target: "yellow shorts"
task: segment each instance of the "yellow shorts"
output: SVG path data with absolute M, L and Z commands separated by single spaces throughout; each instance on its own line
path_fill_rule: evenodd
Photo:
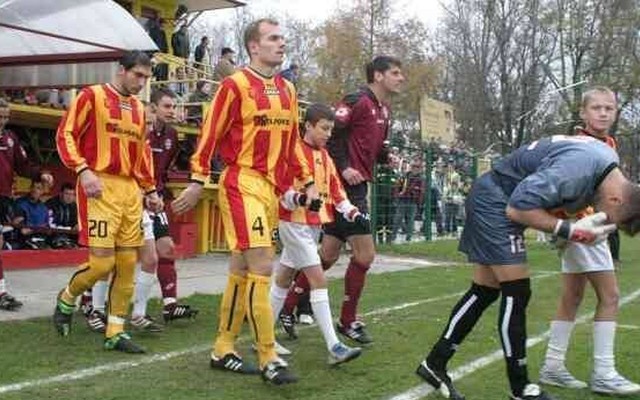
M 219 196 L 219 206 L 225 231 L 226 240 L 229 247 L 232 251 L 243 251 L 250 248 L 271 247 L 273 233 L 277 226 L 278 197 L 275 192 L 275 187 L 260 174 L 249 169 L 232 166 L 225 169 L 220 177 Z
M 96 173 L 102 182 L 103 190 L 101 198 L 88 198 L 78 181 L 77 188 L 77 195 L 79 226 L 79 243 L 84 246 L 104 248 L 125 247 L 138 247 L 143 245 L 142 214 L 142 197 L 140 189 L 136 181 L 132 178 L 100 173 Z

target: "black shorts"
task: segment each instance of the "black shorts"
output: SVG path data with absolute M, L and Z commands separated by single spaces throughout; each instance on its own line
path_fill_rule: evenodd
M 509 198 L 496 183 L 491 173 L 486 173 L 476 180 L 466 201 L 466 218 L 459 244 L 459 250 L 467 254 L 469 262 L 485 265 L 512 265 L 525 263 L 527 259 L 523 234 L 525 227 L 510 220 L 505 213 Z
M 335 218 L 334 222 L 323 226 L 323 234 L 333 236 L 346 243 L 347 238 L 354 235 L 371 235 L 372 231 L 370 223 L 364 226 L 346 220 L 341 213 L 335 212 Z
M 169 222 L 167 214 L 163 210 L 163 212 L 155 214 L 153 217 L 153 227 L 154 235 L 156 240 L 161 239 L 159 238 L 170 236 L 169 227 Z

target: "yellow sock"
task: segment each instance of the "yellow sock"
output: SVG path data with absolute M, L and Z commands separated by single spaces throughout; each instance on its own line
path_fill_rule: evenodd
M 219 357 L 235 351 L 235 341 L 241 330 L 245 315 L 245 295 L 247 284 L 247 279 L 246 277 L 229 273 L 227 285 L 223 294 L 220 306 L 219 315 L 219 323 L 218 334 L 214 341 L 212 355 Z
M 89 262 L 81 264 L 76 272 L 72 276 L 66 289 L 61 296 L 62 300 L 71 304 L 75 304 L 75 298 L 94 286 L 95 282 L 110 273 L 114 267 L 115 263 L 115 256 L 100 257 L 90 254 L 89 257 Z
M 117 250 L 115 257 L 115 271 L 109 292 L 108 299 L 108 322 L 105 336 L 109 338 L 119 333 L 124 331 L 124 325 L 126 317 L 128 313 L 134 288 L 134 280 L 137 257 L 137 253 L 136 249 L 127 249 L 125 250 Z
M 275 348 L 274 321 L 271 308 L 269 295 L 271 278 L 267 276 L 256 275 L 250 273 L 247 277 L 247 290 L 246 299 L 247 315 L 257 347 L 260 366 L 262 368 L 269 362 L 274 360 L 277 356 Z

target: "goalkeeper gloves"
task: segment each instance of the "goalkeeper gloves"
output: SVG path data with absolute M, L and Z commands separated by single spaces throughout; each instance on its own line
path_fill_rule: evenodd
M 600 212 L 581 219 L 573 223 L 568 220 L 559 219 L 554 230 L 554 235 L 560 238 L 575 242 L 590 244 L 596 243 L 606 239 L 608 234 L 616 230 L 616 224 L 606 224 L 607 216 L 604 212 Z

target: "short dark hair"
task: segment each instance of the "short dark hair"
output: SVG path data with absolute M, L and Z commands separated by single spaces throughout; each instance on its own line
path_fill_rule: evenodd
M 376 72 L 384 73 L 385 72 L 393 67 L 402 67 L 402 62 L 394 57 L 382 55 L 384 56 L 377 56 L 369 63 L 365 66 L 367 83 L 374 83 L 374 77 Z
M 75 190 L 75 186 L 71 183 L 70 182 L 66 182 L 61 185 L 60 190 L 61 193 L 65 191 L 66 190 Z
M 260 37 L 260 27 L 262 23 L 273 25 L 279 25 L 278 21 L 274 19 L 270 18 L 262 18 L 257 20 L 250 23 L 245 29 L 243 38 L 244 40 L 244 45 L 248 55 L 251 56 L 249 46 L 249 42 L 254 41 L 259 41 Z
M 178 96 L 172 90 L 167 87 L 162 86 L 153 90 L 150 97 L 150 102 L 157 105 L 163 97 L 169 97 L 173 99 L 174 99 Z
M 129 70 L 136 66 L 140 66 L 151 67 L 151 59 L 148 54 L 142 51 L 138 50 L 134 50 L 132 51 L 125 51 L 121 57 L 119 63 L 125 70 Z
M 221 50 L 221 55 L 223 56 L 227 54 L 232 54 L 236 52 L 232 49 L 228 47 L 223 47 Z
M 313 103 L 306 108 L 304 123 L 308 122 L 314 126 L 319 120 L 324 119 L 331 121 L 335 121 L 335 113 L 332 108 L 324 104 L 318 103 Z
M 205 41 L 206 40 L 208 40 L 208 36 L 203 36 L 201 39 L 201 43 Z
M 640 186 L 629 181 L 627 181 L 625 185 L 624 192 L 626 199 L 625 201 L 629 206 L 624 208 L 621 220 L 617 225 L 620 230 L 631 236 L 633 236 L 639 232 L 640 232 Z

